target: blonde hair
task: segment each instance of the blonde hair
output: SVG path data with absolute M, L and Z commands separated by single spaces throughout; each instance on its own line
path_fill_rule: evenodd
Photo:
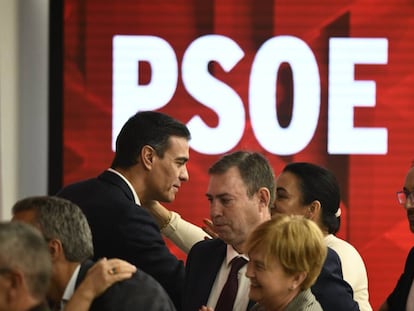
M 287 215 L 277 214 L 270 220 L 262 224 L 255 229 L 249 237 L 246 245 L 247 253 L 252 253 L 257 249 L 261 249 L 264 253 L 264 263 L 267 267 L 270 261 L 275 259 L 278 260 L 285 272 L 291 275 L 300 272 L 306 272 L 307 276 L 301 285 L 301 289 L 305 290 L 314 284 L 321 270 L 327 254 L 327 247 L 324 241 L 322 232 L 315 222 L 298 215 Z

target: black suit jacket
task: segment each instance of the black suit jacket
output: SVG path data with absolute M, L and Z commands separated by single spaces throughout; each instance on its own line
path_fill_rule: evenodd
M 206 305 L 217 274 L 226 255 L 226 245 L 221 239 L 216 239 L 198 242 L 190 251 L 187 258 L 186 269 L 186 279 L 184 288 L 183 311 L 198 311 L 201 305 Z M 320 275 L 312 288 L 312 291 L 324 310 L 331 311 L 350 311 L 359 310 L 358 304 L 353 299 L 353 292 L 350 286 L 342 277 L 342 269 L 339 257 L 332 249 L 328 248 L 328 254 Z M 249 310 L 253 304 L 251 302 L 246 310 Z
M 388 309 L 390 311 L 406 311 L 406 304 L 411 285 L 414 279 L 414 248 L 412 248 L 409 253 L 407 257 L 405 265 L 404 270 L 397 283 L 393 291 L 387 299 Z
M 140 270 L 136 270 L 138 271 L 129 279 L 115 283 L 110 287 L 100 296 L 94 300 L 89 310 L 92 311 L 130 311 L 134 310 L 157 311 L 175 311 L 175 307 L 167 294 L 160 284 L 147 274 Z M 89 268 L 93 265 L 93 261 L 87 261 L 82 264 L 76 282 L 76 288 L 84 278 Z
M 109 171 L 106 171 L 96 178 L 69 185 L 56 194 L 71 201 L 80 206 L 87 218 L 92 231 L 94 248 L 94 260 L 104 257 L 111 258 L 117 257 L 128 261 L 153 277 L 164 287 L 179 311 L 185 274 L 184 264 L 171 254 L 162 237 L 159 229 L 153 217 L 144 209 L 135 204 L 132 192 L 126 183 L 117 175 Z

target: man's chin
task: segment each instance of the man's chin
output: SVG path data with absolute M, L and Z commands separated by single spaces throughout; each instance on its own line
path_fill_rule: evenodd
M 173 195 L 171 196 L 168 198 L 167 198 L 166 202 L 168 203 L 172 203 L 175 199 L 176 197 L 177 196 Z
M 158 199 L 159 202 L 168 203 L 172 203 L 175 199 L 175 194 L 169 193 L 168 194 L 163 196 L 162 198 Z

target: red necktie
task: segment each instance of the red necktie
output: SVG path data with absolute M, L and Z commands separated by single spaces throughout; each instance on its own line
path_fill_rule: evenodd
M 232 311 L 233 307 L 237 293 L 238 287 L 238 272 L 248 261 L 242 257 L 235 257 L 231 262 L 231 269 L 226 282 L 219 297 L 218 301 L 215 308 L 215 311 Z

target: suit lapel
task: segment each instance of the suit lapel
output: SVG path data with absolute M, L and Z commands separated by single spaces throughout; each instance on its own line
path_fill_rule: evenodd
M 85 277 L 88 270 L 93 266 L 94 262 L 90 260 L 86 260 L 81 264 L 78 276 L 76 281 L 75 288 L 77 288 L 81 282 Z
M 203 266 L 210 268 L 205 270 L 206 279 L 206 284 L 209 284 L 206 287 L 207 291 L 206 296 L 208 301 L 209 295 L 222 264 L 225 259 L 226 255 L 226 249 L 227 245 L 221 240 L 217 238 L 215 245 L 214 244 L 215 249 L 211 251 L 211 254 L 219 254 L 216 256 L 206 256 L 205 259 L 207 264 Z M 209 266 L 208 262 L 212 262 Z
M 114 173 L 110 171 L 105 171 L 100 175 L 98 176 L 98 180 L 99 179 L 112 184 L 116 186 L 122 190 L 128 199 L 134 202 L 134 196 L 131 190 L 127 184 L 121 177 Z

